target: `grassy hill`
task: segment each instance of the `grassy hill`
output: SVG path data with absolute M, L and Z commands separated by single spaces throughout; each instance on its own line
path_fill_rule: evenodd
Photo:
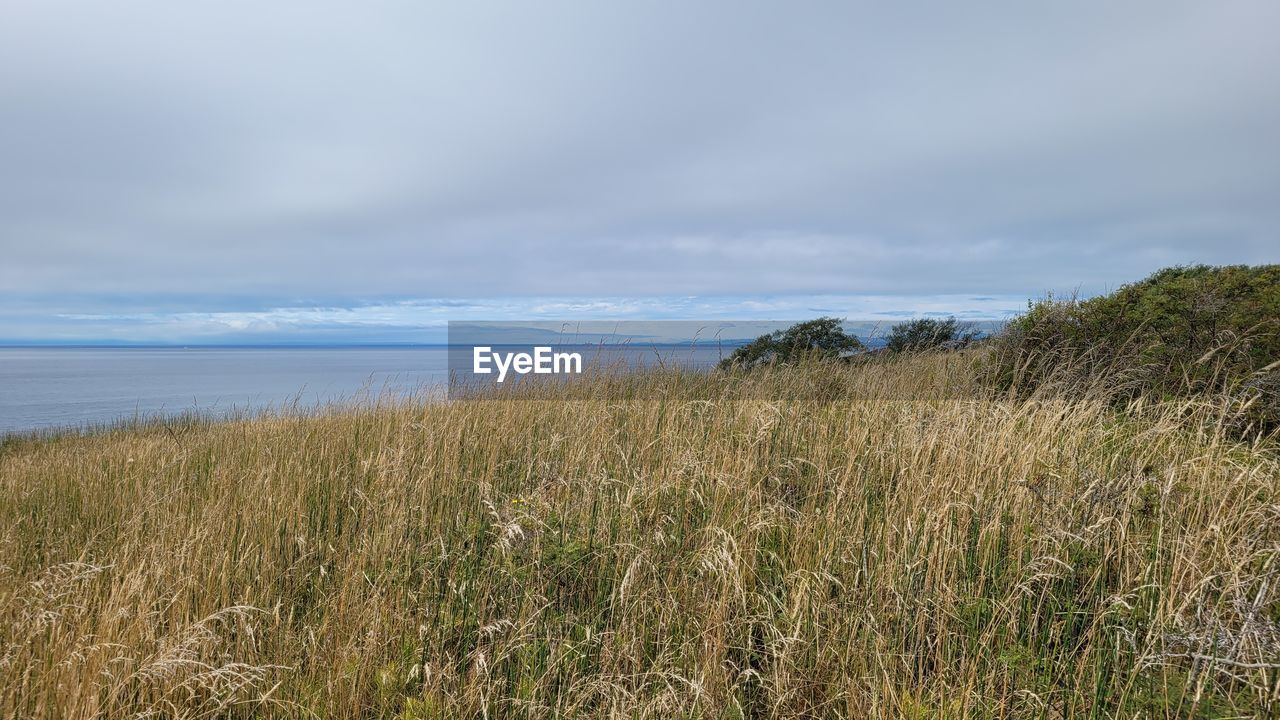
M 1240 444 L 1216 420 L 1219 409 L 1209 400 L 1142 401 L 1118 410 L 1110 398 L 1002 395 L 982 388 L 982 350 L 850 366 L 814 366 L 698 376 L 663 373 L 595 383 L 573 401 L 531 398 L 400 405 L 303 417 L 179 423 L 9 443 L 0 450 L 0 705 L 3 717 L 691 717 L 1248 717 L 1274 713 L 1280 662 L 1280 463 L 1266 446 Z

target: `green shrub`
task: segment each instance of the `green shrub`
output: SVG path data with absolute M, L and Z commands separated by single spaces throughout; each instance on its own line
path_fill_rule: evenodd
M 921 318 L 893 325 L 886 339 L 886 347 L 892 352 L 914 352 L 962 347 L 969 344 L 978 338 L 978 331 L 970 323 L 960 323 L 954 316 L 944 320 L 932 318 Z
M 794 363 L 806 358 L 837 358 L 843 352 L 863 349 L 863 344 L 855 337 L 844 331 L 841 318 L 823 317 L 814 320 L 798 323 L 786 329 L 763 335 L 745 346 L 738 348 L 728 357 L 723 359 L 719 364 L 722 369 L 739 367 L 747 369 L 761 365 Z
M 1049 298 L 1030 304 L 1027 313 L 1009 324 L 996 341 L 995 380 L 1003 387 L 1027 390 L 1047 383 L 1101 390 L 1123 400 L 1137 396 L 1174 397 L 1220 392 L 1246 410 L 1253 426 L 1275 424 L 1280 415 L 1275 393 L 1280 384 L 1276 361 L 1280 359 L 1280 265 L 1211 267 L 1201 266 L 1167 268 L 1105 296 L 1086 300 Z

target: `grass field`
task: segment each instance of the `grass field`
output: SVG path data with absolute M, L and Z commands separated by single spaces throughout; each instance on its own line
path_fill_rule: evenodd
M 976 382 L 977 352 L 855 366 L 794 368 L 741 375 L 658 373 L 590 385 L 571 402 L 546 394 L 519 400 L 402 403 L 302 417 L 264 417 L 223 422 L 181 421 L 41 439 L 11 439 L 0 447 L 0 716 L 17 718 L 848 717 L 896 718 L 1261 717 L 1280 712 L 1280 467 L 1273 449 L 1233 442 L 1211 401 L 1137 404 L 1125 410 L 1085 397 L 1002 398 Z

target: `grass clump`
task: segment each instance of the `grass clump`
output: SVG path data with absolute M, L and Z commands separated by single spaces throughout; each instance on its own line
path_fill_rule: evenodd
M 658 372 L 599 381 L 572 403 L 542 396 L 396 404 L 303 417 L 278 416 L 192 424 L 179 434 L 159 425 L 12 443 L 0 458 L 0 717 L 44 718 L 758 717 L 989 718 L 1266 716 L 1275 713 L 1280 662 L 1280 464 L 1268 446 L 1240 444 L 1213 421 L 1221 408 L 1204 401 L 1151 399 L 1120 411 L 1103 396 L 999 395 L 981 385 L 979 349 L 861 364 L 801 363 L 744 374 Z

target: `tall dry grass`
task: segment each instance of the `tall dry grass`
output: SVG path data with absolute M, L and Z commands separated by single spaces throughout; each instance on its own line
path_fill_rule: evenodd
M 1211 403 L 1138 404 L 1121 413 L 1105 400 L 997 396 L 981 390 L 971 354 L 854 366 L 784 369 L 734 376 L 663 373 L 596 381 L 571 402 L 531 391 L 526 399 L 404 403 L 310 416 L 162 424 L 4 444 L 0 461 L 0 716 L 25 718 L 370 717 L 1008 717 L 1012 718 L 1258 716 L 1276 712 L 1280 661 L 1280 465 L 1270 449 L 1231 441 Z

